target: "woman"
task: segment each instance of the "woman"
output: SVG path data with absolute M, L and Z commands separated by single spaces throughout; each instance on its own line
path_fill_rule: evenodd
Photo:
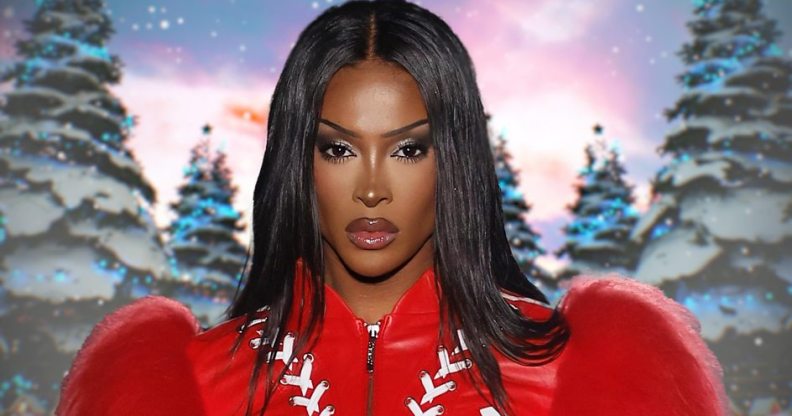
M 328 9 L 303 31 L 289 56 L 274 93 L 269 117 L 267 146 L 254 193 L 253 256 L 246 283 L 231 308 L 228 321 L 202 332 L 187 308 L 158 296 L 142 299 L 107 317 L 89 337 L 65 380 L 58 415 L 221 415 L 286 414 L 331 415 L 723 415 L 726 403 L 717 362 L 698 336 L 696 320 L 656 289 L 619 277 L 595 280 L 577 279 L 557 309 L 549 307 L 545 297 L 521 274 L 506 239 L 495 172 L 486 133 L 485 119 L 471 62 L 461 42 L 441 19 L 419 6 L 399 1 L 352 2 Z

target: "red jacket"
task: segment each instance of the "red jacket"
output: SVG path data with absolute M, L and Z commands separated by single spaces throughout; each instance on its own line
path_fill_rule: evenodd
M 582 415 L 703 416 L 727 414 L 727 400 L 722 386 L 720 365 L 698 335 L 698 322 L 688 311 L 653 287 L 624 278 L 590 279 L 578 276 L 559 305 L 570 325 L 570 340 L 560 356 L 549 364 L 536 367 L 520 366 L 496 352 L 509 402 L 518 416 Z M 373 415 L 498 415 L 463 374 L 468 368 L 475 370 L 465 346 L 438 341 L 439 305 L 431 267 L 400 299 L 393 310 L 376 325 L 369 325 L 357 318 L 334 291 L 326 286 L 326 314 L 317 341 L 309 351 L 301 351 L 280 383 L 268 408 L 267 415 L 366 415 L 368 405 Z M 250 325 L 243 344 L 234 354 L 230 352 L 245 318 L 233 319 L 203 332 L 188 309 L 177 302 L 161 297 L 145 297 L 104 318 L 85 342 L 63 384 L 56 415 L 149 415 L 244 415 L 250 374 L 258 347 L 258 328 L 266 324 L 266 309 L 260 313 L 261 320 Z M 505 299 L 527 317 L 544 320 L 552 311 L 546 304 L 505 294 Z M 274 362 L 276 374 L 286 363 L 295 333 L 289 333 L 281 345 Z M 297 283 L 294 298 L 309 298 Z M 297 328 L 295 318 L 288 328 Z

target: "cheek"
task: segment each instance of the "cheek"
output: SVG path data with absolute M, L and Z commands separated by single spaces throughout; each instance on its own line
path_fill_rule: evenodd
M 348 194 L 347 188 L 348 186 L 349 175 L 339 174 L 339 169 L 327 169 L 326 164 L 321 162 L 314 163 L 314 186 L 320 219 L 320 228 L 323 234 L 326 233 L 328 223 L 333 223 L 333 213 L 344 211 L 340 205 L 345 201 L 344 196 Z
M 332 196 L 339 188 L 343 186 L 343 175 L 338 175 L 339 169 L 335 169 L 322 159 L 317 149 L 314 154 L 313 169 L 314 188 L 320 203 L 324 200 Z
M 419 169 L 414 169 L 399 175 L 398 185 L 399 189 L 398 195 L 401 195 L 402 205 L 410 217 L 408 221 L 419 226 L 424 231 L 433 230 L 435 217 L 435 202 L 436 174 L 433 160 L 426 160 L 424 165 Z

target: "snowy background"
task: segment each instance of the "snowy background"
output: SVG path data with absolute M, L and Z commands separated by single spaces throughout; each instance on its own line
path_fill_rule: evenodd
M 676 53 L 690 36 L 684 24 L 692 17 L 693 1 L 575 0 L 503 0 L 492 2 L 477 0 L 425 0 L 420 3 L 444 18 L 462 39 L 473 58 L 486 110 L 492 115 L 495 127 L 506 134 L 520 177 L 520 188 L 533 208 L 528 218 L 542 236 L 542 245 L 551 250 L 563 245 L 562 225 L 570 218 L 564 207 L 575 200 L 574 178 L 585 161 L 583 146 L 593 138 L 592 126 L 600 122 L 608 139 L 618 140 L 624 151 L 628 182 L 635 184 L 638 210 L 646 210 L 650 178 L 663 162 L 654 151 L 670 128 L 661 111 L 673 105 L 682 90 L 673 78 L 684 69 Z M 128 143 L 159 195 L 154 218 L 163 225 L 171 216 L 165 202 L 174 200 L 181 175 L 180 169 L 205 123 L 211 123 L 217 146 L 224 144 L 229 154 L 229 163 L 240 189 L 235 205 L 250 219 L 252 192 L 261 159 L 265 141 L 264 129 L 269 98 L 286 57 L 301 28 L 335 1 L 255 1 L 251 0 L 134 2 L 109 0 L 116 35 L 111 38 L 107 48 L 122 59 L 125 66 L 121 84 L 111 87 L 139 122 Z M 33 15 L 35 0 L 0 0 L 0 64 L 14 59 L 13 41 L 25 36 L 20 21 Z M 766 14 L 775 18 L 786 35 L 779 40 L 781 48 L 792 57 L 792 1 L 767 0 Z M 546 254 L 538 262 L 550 270 L 558 269 L 564 262 Z M 240 241 L 248 242 L 247 230 L 240 235 Z
M 702 334 L 724 365 L 726 385 L 736 414 L 782 414 L 792 400 L 792 260 L 792 0 L 766 0 L 763 10 L 755 0 L 631 1 L 426 1 L 421 3 L 447 20 L 471 52 L 487 112 L 509 241 L 520 267 L 555 303 L 563 294 L 565 281 L 576 274 L 619 274 L 655 285 L 696 314 L 702 324 Z M 13 82 L 0 82 L 0 307 L 0 413 L 45 414 L 57 398 L 60 378 L 89 330 L 103 315 L 140 296 L 160 293 L 188 304 L 205 325 L 218 320 L 233 294 L 249 239 L 252 192 L 264 148 L 269 97 L 284 61 L 300 30 L 333 1 L 242 1 L 137 3 L 111 0 L 104 12 L 93 6 L 101 0 L 58 0 L 0 0 L 0 73 Z M 40 6 L 33 40 L 23 25 Z M 698 35 L 693 37 L 685 24 L 696 20 Z M 16 42 L 22 41 L 25 59 L 17 55 Z

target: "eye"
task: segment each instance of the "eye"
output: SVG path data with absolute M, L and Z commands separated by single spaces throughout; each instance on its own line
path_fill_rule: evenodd
M 393 156 L 398 158 L 403 161 L 410 163 L 413 163 L 425 157 L 428 149 L 426 145 L 417 142 L 413 140 L 408 140 L 399 144 L 399 148 Z
M 321 145 L 319 148 L 322 158 L 333 163 L 340 163 L 354 155 L 351 150 L 348 146 L 342 143 L 338 142 L 333 142 L 327 144 Z

